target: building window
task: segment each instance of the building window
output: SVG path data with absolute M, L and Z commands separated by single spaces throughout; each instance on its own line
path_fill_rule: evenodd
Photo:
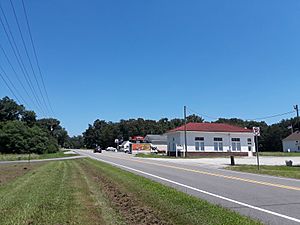
M 231 139 L 232 143 L 232 151 L 241 151 L 241 145 L 240 138 L 233 138 Z
M 204 137 L 195 137 L 195 150 L 200 151 L 198 150 L 204 151 L 205 149 L 204 141 Z
M 214 139 L 214 150 L 217 151 L 223 151 L 223 142 L 222 138 L 217 137 L 215 138 Z
M 250 138 L 247 139 L 247 144 L 250 145 L 252 145 L 252 139 Z

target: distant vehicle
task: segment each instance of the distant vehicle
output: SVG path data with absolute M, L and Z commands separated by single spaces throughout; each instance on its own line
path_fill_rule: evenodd
M 94 149 L 94 153 L 102 153 L 102 150 L 100 146 L 99 146 Z
M 106 150 L 108 151 L 112 151 L 117 152 L 117 149 L 113 147 L 107 147 Z

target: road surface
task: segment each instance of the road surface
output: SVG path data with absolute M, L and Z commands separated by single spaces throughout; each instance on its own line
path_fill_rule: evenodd
M 255 219 L 259 220 L 265 224 L 284 225 L 300 224 L 300 180 L 293 179 L 251 174 L 225 170 L 209 166 L 203 164 L 199 165 L 192 164 L 192 165 L 166 161 L 141 158 L 136 158 L 130 155 L 123 153 L 104 152 L 102 153 L 94 153 L 88 150 L 76 150 L 77 153 L 83 155 L 102 161 L 106 162 L 123 169 L 143 176 L 167 185 L 215 204 L 218 204 Z

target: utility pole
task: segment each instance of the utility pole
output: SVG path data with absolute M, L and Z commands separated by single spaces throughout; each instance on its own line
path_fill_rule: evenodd
M 184 134 L 185 148 L 185 159 L 187 156 L 187 134 L 186 119 L 186 106 L 184 106 Z
M 297 128 L 299 132 L 300 130 L 299 117 L 299 109 L 298 105 L 295 105 L 294 108 L 296 110 L 297 118 Z
M 256 152 L 257 163 L 257 167 L 258 171 L 260 169 L 259 156 L 259 149 L 258 142 L 258 138 L 260 135 L 260 127 L 253 127 L 253 131 L 255 138 L 255 140 L 256 144 L 255 142 Z

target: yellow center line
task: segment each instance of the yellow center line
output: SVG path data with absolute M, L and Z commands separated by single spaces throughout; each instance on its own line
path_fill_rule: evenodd
M 272 183 L 260 181 L 249 179 L 232 176 L 225 175 L 198 170 L 191 169 L 175 166 L 169 165 L 165 165 L 158 163 L 151 162 L 147 162 L 143 160 L 131 159 L 108 156 L 104 156 L 107 157 L 116 159 L 120 159 L 129 161 L 138 162 L 146 164 L 159 166 L 169 168 L 181 170 L 191 172 L 218 177 L 224 178 L 227 179 L 242 181 L 250 183 L 258 184 L 262 185 L 269 186 L 286 189 L 300 191 L 300 187 L 290 186 Z

